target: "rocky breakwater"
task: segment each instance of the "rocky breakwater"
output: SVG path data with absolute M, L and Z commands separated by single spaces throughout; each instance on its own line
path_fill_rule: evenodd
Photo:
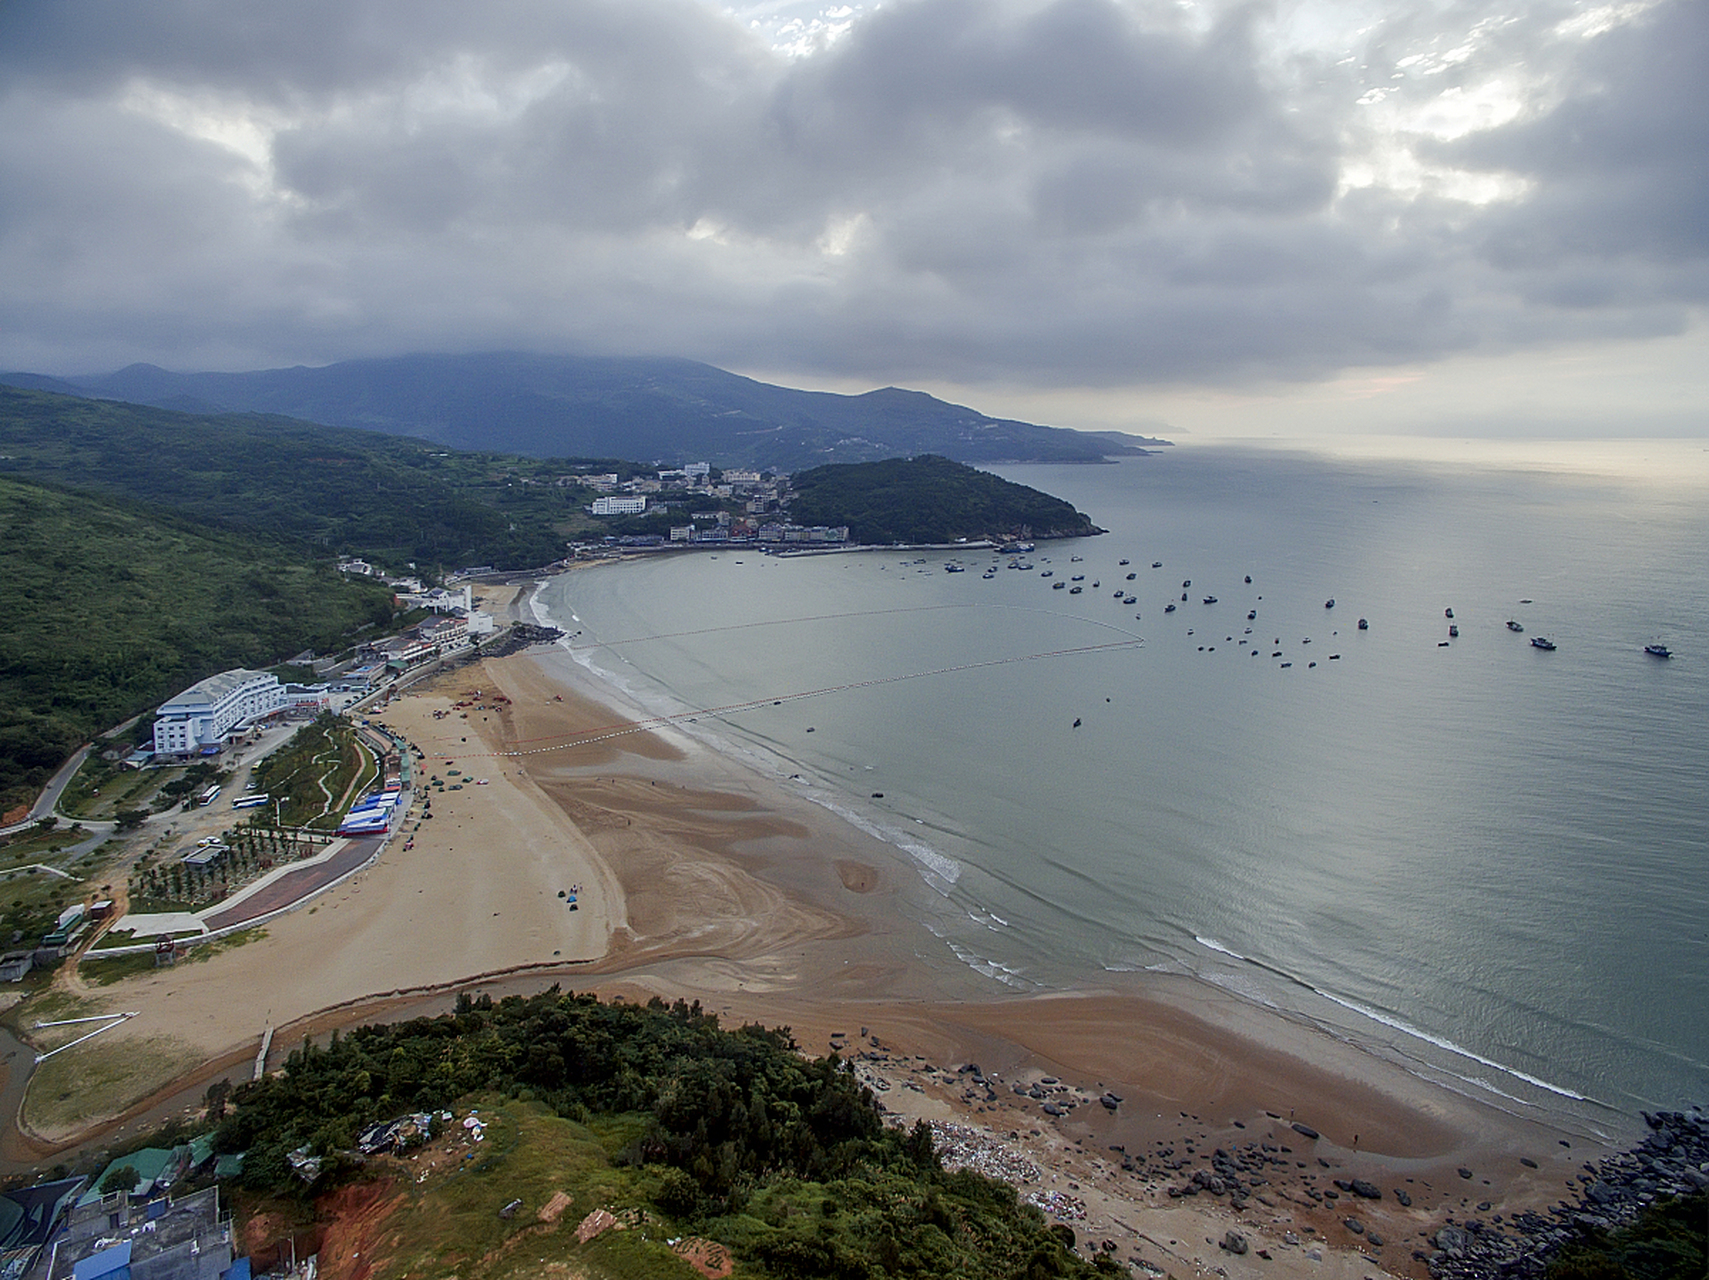
M 1636 1147 L 1584 1166 L 1577 1178 L 1578 1196 L 1552 1206 L 1546 1214 L 1526 1210 L 1507 1219 L 1451 1221 L 1433 1234 L 1433 1252 L 1417 1252 L 1437 1280 L 1493 1280 L 1498 1277 L 1528 1280 L 1542 1276 L 1552 1258 L 1567 1245 L 1633 1222 L 1652 1203 L 1709 1189 L 1709 1122 L 1697 1111 L 1642 1113 L 1651 1133 Z
M 535 645 L 553 643 L 565 634 L 556 627 L 545 627 L 524 623 L 516 623 L 505 630 L 495 643 L 469 653 L 468 661 L 509 656 Z

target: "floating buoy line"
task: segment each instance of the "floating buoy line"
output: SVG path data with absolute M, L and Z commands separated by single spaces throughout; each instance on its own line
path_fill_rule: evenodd
M 1043 660 L 1137 648 L 1145 643 L 1142 637 L 1123 632 L 1131 638 L 1094 645 L 1072 647 L 959 664 L 826 686 L 806 691 L 761 697 L 723 705 L 626 721 L 577 734 L 567 740 L 506 751 L 475 752 L 452 749 L 452 754 L 466 758 L 514 758 L 570 749 L 681 723 L 690 723 L 701 717 L 721 717 L 770 705 L 779 705 L 823 696 L 961 672 Z M 738 630 L 742 627 L 707 628 L 707 630 Z

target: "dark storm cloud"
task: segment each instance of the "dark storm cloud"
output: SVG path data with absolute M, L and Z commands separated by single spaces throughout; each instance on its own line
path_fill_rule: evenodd
M 1368 31 L 1354 67 L 1333 53 L 1279 52 L 1267 10 L 1235 5 L 1201 28 L 1172 5 L 1095 0 L 913 0 L 878 9 L 827 51 L 791 63 L 709 8 L 686 0 L 539 0 L 499 4 L 35 0 L 0 7 L 0 363 L 72 371 L 145 358 L 183 367 L 312 361 L 409 350 L 507 347 L 668 352 L 735 364 L 889 380 L 1001 377 L 1047 385 L 1315 376 L 1347 366 L 1676 328 L 1703 297 L 1705 246 L 1702 6 L 1680 1 L 1595 37 L 1560 34 L 1571 4 L 1539 5 L 1496 26 L 1434 82 L 1396 72 L 1395 92 L 1419 101 L 1506 62 L 1548 67 L 1534 106 L 1499 128 L 1418 148 L 1428 162 L 1524 180 L 1520 195 L 1479 207 L 1429 190 L 1343 189 L 1342 174 L 1376 143 L 1358 99 L 1410 50 L 1450 43 L 1479 16 L 1473 5 L 1402 17 Z

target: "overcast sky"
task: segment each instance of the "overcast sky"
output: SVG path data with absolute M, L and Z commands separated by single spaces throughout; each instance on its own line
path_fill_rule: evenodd
M 684 355 L 781 381 L 846 389 L 909 384 L 1040 421 L 1254 435 L 1316 427 L 1499 435 L 1706 434 L 1709 399 L 1709 105 L 1709 4 L 1699 1 L 1306 0 L 1229 4 L 1160 0 L 898 0 L 860 5 L 623 0 L 0 0 L 0 367 L 73 374 L 146 360 L 177 369 L 240 369 L 419 351 L 526 350 Z

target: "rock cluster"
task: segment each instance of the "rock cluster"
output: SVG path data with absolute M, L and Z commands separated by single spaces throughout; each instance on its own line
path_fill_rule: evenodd
M 1248 1197 L 1271 1180 L 1266 1171 L 1289 1169 L 1289 1161 L 1283 1157 L 1291 1149 L 1269 1142 L 1249 1142 L 1231 1152 L 1219 1147 L 1212 1152 L 1208 1168 L 1196 1169 L 1186 1183 L 1168 1186 L 1167 1193 L 1170 1198 L 1190 1197 L 1203 1193 L 1215 1196 L 1228 1195 L 1230 1206 L 1238 1210 L 1245 1207 Z M 1164 1149 L 1164 1168 L 1180 1170 L 1187 1161 L 1168 1159 L 1174 1152 Z
M 1505 1223 L 1470 1220 L 1441 1227 L 1432 1237 L 1433 1251 L 1414 1254 L 1426 1261 L 1435 1280 L 1533 1280 L 1542 1276 L 1552 1256 L 1563 1247 L 1594 1232 L 1629 1224 L 1652 1202 L 1709 1188 L 1709 1124 L 1700 1113 L 1643 1113 L 1651 1132 L 1639 1146 L 1585 1166 L 1577 1181 L 1582 1190 L 1575 1201 L 1562 1200 L 1545 1214 L 1527 1211 L 1512 1216 Z
M 555 627 L 542 627 L 525 623 L 515 623 L 495 643 L 469 655 L 472 660 L 508 656 L 536 644 L 550 643 L 560 638 L 564 633 Z

